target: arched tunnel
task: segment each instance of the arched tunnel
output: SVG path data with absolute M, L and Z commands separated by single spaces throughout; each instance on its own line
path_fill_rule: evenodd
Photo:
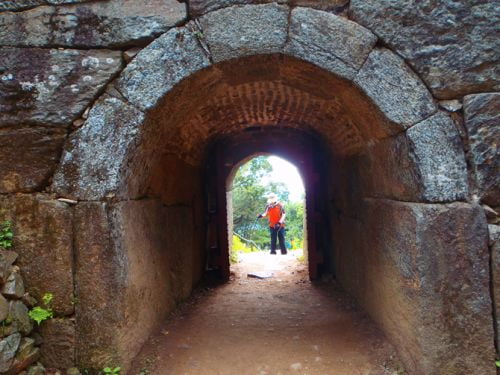
M 465 229 L 482 224 L 476 209 L 461 201 L 466 197 L 465 164 L 453 123 L 445 114 L 438 112 L 424 86 L 387 50 L 375 48 L 364 65 L 377 64 L 376 58 L 387 59 L 395 66 L 388 76 L 402 90 L 390 88 L 395 97 L 385 98 L 385 92 L 373 92 L 369 82 L 378 78 L 361 69 L 357 76 L 364 76 L 365 87 L 304 60 L 285 54 L 254 54 L 216 63 L 188 75 L 164 94 L 154 97 L 151 91 L 139 96 L 136 91 L 142 80 L 159 79 L 144 72 L 140 54 L 91 111 L 86 125 L 73 134 L 54 184 L 59 195 L 80 199 L 76 213 L 77 247 L 77 290 L 80 299 L 89 301 L 77 311 L 80 362 L 88 365 L 112 358 L 123 363 L 133 355 L 165 314 L 190 293 L 207 268 L 220 270 L 221 277 L 229 276 L 225 184 L 232 168 L 254 152 L 272 152 L 287 156 L 306 171 L 309 273 L 313 279 L 323 272 L 333 273 L 346 290 L 353 294 L 395 344 L 408 365 L 427 370 L 444 360 L 456 366 L 484 361 L 476 347 L 467 357 L 456 361 L 453 353 L 442 353 L 443 341 L 457 339 L 441 333 L 443 329 L 470 335 L 482 335 L 482 316 L 490 307 L 476 297 L 487 292 L 487 280 L 476 277 L 469 267 L 487 267 L 486 251 L 479 241 L 465 233 Z M 473 301 L 473 309 L 464 305 L 461 313 L 467 316 L 467 328 L 451 313 L 461 301 Z M 192 32 L 175 30 L 172 43 L 197 42 Z M 89 279 L 97 271 L 102 276 L 97 284 Z
M 300 169 L 306 186 L 307 252 L 310 279 L 317 279 L 328 273 L 354 298 L 393 343 L 410 374 L 491 374 L 494 353 L 487 224 L 483 209 L 472 200 L 464 148 L 456 122 L 438 103 L 411 65 L 381 42 L 370 30 L 346 18 L 318 10 L 272 3 L 236 6 L 210 11 L 193 20 L 171 24 L 167 30 L 134 56 L 122 71 L 122 52 L 89 50 L 81 56 L 78 51 L 50 51 L 63 61 L 50 67 L 52 80 L 72 70 L 67 60 L 75 59 L 84 73 L 83 87 L 68 81 L 68 95 L 78 95 L 79 90 L 94 90 L 78 103 L 78 114 L 86 118 L 71 129 L 47 129 L 38 123 L 47 117 L 56 125 L 68 120 L 57 103 L 45 108 L 31 96 L 43 85 L 47 97 L 52 92 L 35 78 L 2 76 L 12 101 L 25 110 L 3 117 L 15 122 L 37 123 L 40 128 L 33 137 L 46 134 L 47 154 L 39 161 L 18 163 L 36 176 L 24 186 L 23 175 L 15 170 L 2 180 L 2 203 L 32 200 L 17 211 L 31 217 L 18 225 L 28 228 L 38 211 L 47 210 L 36 239 L 50 250 L 53 242 L 66 250 L 65 263 L 58 271 L 56 298 L 67 304 L 56 311 L 77 330 L 70 351 L 80 368 L 99 369 L 111 363 L 119 363 L 124 370 L 165 317 L 190 295 L 205 273 L 215 271 L 223 281 L 230 275 L 226 185 L 236 167 L 253 155 L 270 153 L 286 157 Z M 36 271 L 51 269 L 30 252 Z M 24 234 L 18 237 L 30 249 L 41 246 Z M 58 148 L 50 143 L 50 136 L 65 146 L 60 161 Z M 44 48 L 35 48 L 31 58 L 44 59 Z M 103 39 L 91 48 L 117 47 Z M 14 161 L 21 160 L 14 146 L 8 146 Z M 101 71 L 99 85 L 92 83 L 94 71 Z M 16 58 L 27 59 L 22 43 Z M 59 221 L 50 219 L 58 209 L 63 213 Z M 18 86 L 28 89 L 17 100 Z M 33 192 L 33 197 L 16 197 Z

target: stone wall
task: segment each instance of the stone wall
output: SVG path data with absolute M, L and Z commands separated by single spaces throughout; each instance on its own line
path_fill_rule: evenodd
M 492 373 L 491 324 L 486 318 L 489 300 L 486 243 L 486 221 L 479 205 L 486 210 L 490 229 L 495 307 L 500 302 L 497 291 L 498 262 L 499 162 L 497 144 L 499 136 L 499 76 L 498 5 L 493 1 L 415 3 L 386 0 L 296 0 L 251 7 L 252 0 L 193 0 L 183 4 L 174 0 L 103 0 L 97 1 L 13 0 L 0 3 L 0 218 L 13 218 L 17 235 L 15 246 L 29 292 L 38 298 L 48 290 L 55 295 L 54 308 L 58 318 L 42 332 L 52 349 L 41 355 L 47 365 L 93 367 L 119 362 L 124 368 L 154 326 L 176 301 L 186 296 L 200 276 L 203 265 L 203 197 L 200 165 L 207 142 L 219 133 L 235 131 L 253 123 L 309 128 L 327 139 L 337 156 L 333 161 L 332 216 L 338 278 L 357 297 L 397 344 L 410 371 L 417 374 Z M 145 306 L 149 298 L 166 298 L 165 305 Z M 457 348 L 452 343 L 469 335 L 475 339 Z M 440 332 L 455 332 L 438 343 L 432 335 Z M 138 323 L 146 325 L 128 336 L 125 332 Z M 367 289 L 370 284 L 375 295 L 388 303 L 377 303 Z M 407 319 L 407 325 L 390 318 L 396 313 Z M 76 205 L 59 201 L 60 197 L 77 199 Z M 429 280 L 427 267 L 438 267 Z M 462 326 L 461 319 L 471 323 L 470 328 Z M 143 244 L 145 230 L 151 239 Z M 385 310 L 394 301 L 394 311 Z M 404 310 L 407 301 L 414 309 Z

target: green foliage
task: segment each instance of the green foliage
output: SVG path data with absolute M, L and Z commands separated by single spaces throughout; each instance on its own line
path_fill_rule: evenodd
M 230 264 L 235 264 L 239 262 L 238 252 L 233 249 L 230 251 L 229 258 Z
M 246 251 L 252 242 L 261 250 L 269 247 L 270 239 L 267 219 L 256 220 L 258 214 L 263 213 L 267 200 L 267 195 L 272 192 L 277 194 L 280 201 L 284 204 L 286 212 L 286 225 L 287 231 L 286 238 L 289 243 L 299 243 L 303 237 L 304 202 L 289 202 L 289 190 L 285 184 L 275 182 L 270 179 L 273 169 L 266 156 L 262 156 L 252 159 L 240 167 L 234 178 L 232 186 L 233 214 L 233 230 L 240 236 L 251 241 L 241 245 L 240 251 Z M 240 247 L 240 242 L 233 240 L 233 249 Z
M 53 317 L 53 311 L 49 309 L 45 309 L 39 306 L 37 306 L 32 309 L 28 313 L 31 319 L 32 319 L 39 325 L 44 321 Z
M 45 293 L 42 298 L 43 303 L 43 307 L 41 306 L 36 306 L 28 312 L 28 314 L 32 320 L 33 320 L 39 325 L 44 321 L 48 319 L 53 318 L 53 311 L 51 307 L 51 304 L 54 297 L 52 293 Z
M 7 249 L 11 248 L 12 246 L 13 235 L 12 224 L 10 221 L 5 221 L 0 224 L 0 248 Z
M 248 253 L 260 250 L 256 246 L 252 246 L 242 241 L 238 236 L 234 235 L 233 236 L 233 241 L 232 239 L 233 248 L 232 246 L 233 251 L 238 252 Z
M 498 360 L 495 362 L 496 366 L 496 367 L 500 368 L 500 360 Z
M 121 368 L 119 367 L 106 367 L 102 370 L 104 374 L 109 375 L 119 375 L 121 370 Z
M 45 293 L 42 298 L 42 300 L 45 306 L 50 306 L 52 301 L 54 297 L 52 293 Z

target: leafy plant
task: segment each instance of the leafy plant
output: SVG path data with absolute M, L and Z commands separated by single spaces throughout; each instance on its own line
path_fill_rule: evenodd
M 495 361 L 496 367 L 500 368 L 500 360 L 497 360 Z
M 119 367 L 113 367 L 115 368 L 110 367 L 106 367 L 102 370 L 104 374 L 109 375 L 119 375 L 121 370 L 121 368 Z
M 52 310 L 41 308 L 43 307 L 37 306 L 30 310 L 28 314 L 32 320 L 33 319 L 39 325 L 44 321 L 53 317 L 53 313 Z
M 0 224 L 0 248 L 8 249 L 8 248 L 12 247 L 13 232 L 12 227 L 12 222 L 8 221 L 5 221 Z
M 45 293 L 42 298 L 42 300 L 45 306 L 50 307 L 52 301 L 54 297 L 52 293 Z
M 36 306 L 28 312 L 28 315 L 39 325 L 44 321 L 53 317 L 53 311 L 51 307 L 51 304 L 54 297 L 52 293 L 45 293 L 42 298 L 43 303 L 43 307 L 41 306 Z

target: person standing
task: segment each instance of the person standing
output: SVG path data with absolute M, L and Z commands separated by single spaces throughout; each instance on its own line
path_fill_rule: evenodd
M 259 219 L 267 216 L 268 217 L 270 233 L 271 237 L 271 254 L 276 254 L 276 247 L 277 239 L 279 242 L 280 250 L 283 255 L 287 254 L 287 251 L 285 243 L 285 219 L 286 213 L 283 204 L 279 202 L 276 194 L 273 193 L 268 196 L 267 204 L 264 213 L 258 215 Z

